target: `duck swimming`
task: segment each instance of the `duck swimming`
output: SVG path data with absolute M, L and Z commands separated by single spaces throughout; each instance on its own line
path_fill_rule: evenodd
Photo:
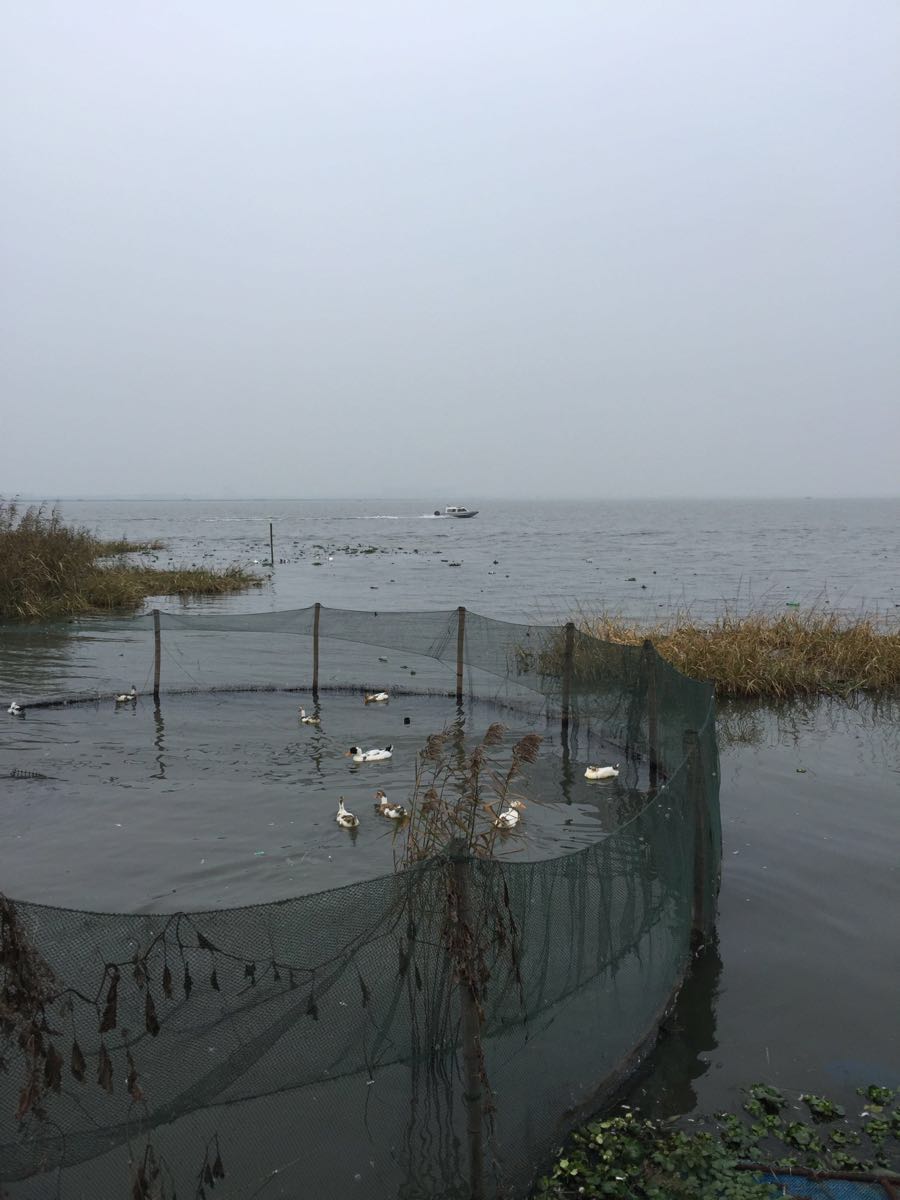
M 519 812 L 514 808 L 510 807 L 501 811 L 493 823 L 494 827 L 500 829 L 512 829 L 519 822 Z
M 24 712 L 22 708 L 17 702 L 13 701 L 10 705 L 7 711 L 9 715 L 24 715 Z
M 390 802 L 384 792 L 379 789 L 375 794 L 375 798 L 377 802 L 376 809 L 380 815 L 392 820 L 403 820 L 408 816 L 408 812 L 404 806 L 400 804 Z
M 320 717 L 316 715 L 307 714 L 304 708 L 300 706 L 299 713 L 299 717 L 300 723 L 311 725 L 319 725 L 321 721 Z
M 369 693 L 364 693 L 364 704 L 385 702 L 389 701 L 389 693 L 382 691 Z
M 341 827 L 351 829 L 359 826 L 359 819 L 345 808 L 343 797 L 340 797 L 338 811 L 335 820 Z
M 364 750 L 356 746 L 352 746 L 346 753 L 345 756 L 350 756 L 357 763 L 383 761 L 392 758 L 392 745 L 389 745 L 383 749 L 375 748 Z
M 133 684 L 130 691 L 127 693 L 116 695 L 115 702 L 118 705 L 135 702 L 137 698 L 137 691 Z
M 591 780 L 601 780 L 619 777 L 619 766 L 617 763 L 615 767 L 609 766 L 588 766 L 585 771 L 584 778 Z

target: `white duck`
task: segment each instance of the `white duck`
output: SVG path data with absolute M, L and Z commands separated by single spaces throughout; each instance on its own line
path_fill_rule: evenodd
M 359 826 L 359 819 L 345 808 L 343 797 L 340 797 L 338 811 L 336 817 L 336 821 L 342 828 L 352 829 Z
M 364 704 L 385 702 L 389 701 L 389 693 L 384 691 L 378 691 L 380 692 L 366 693 L 364 695 Z
M 510 807 L 502 810 L 493 822 L 494 827 L 502 830 L 507 829 L 512 829 L 519 822 L 519 811 L 515 808 Z
M 300 723 L 311 725 L 317 725 L 321 724 L 321 720 L 319 716 L 311 714 L 307 714 L 304 708 L 300 706 L 299 713 L 299 717 Z
M 137 698 L 137 692 L 135 686 L 133 685 L 128 693 L 116 695 L 115 702 L 118 705 L 135 702 Z
M 12 701 L 7 711 L 9 715 L 15 715 L 17 716 L 24 715 L 24 711 L 20 705 L 16 702 Z
M 392 757 L 392 745 L 390 744 L 383 749 L 375 748 L 364 750 L 356 746 L 352 746 L 346 753 L 345 756 L 352 757 L 353 761 L 357 763 L 384 761 Z
M 408 816 L 408 812 L 403 805 L 390 802 L 384 792 L 379 789 L 375 794 L 375 798 L 377 802 L 376 808 L 379 814 L 391 820 L 400 820 L 404 819 Z
M 619 773 L 619 763 L 615 767 L 609 766 L 588 766 L 585 771 L 584 778 L 591 780 L 604 780 L 618 777 Z

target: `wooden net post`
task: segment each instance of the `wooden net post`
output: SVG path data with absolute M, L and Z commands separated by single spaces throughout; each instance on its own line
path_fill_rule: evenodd
M 695 947 L 708 940 L 714 929 L 713 887 L 711 875 L 713 868 L 711 848 L 709 816 L 704 786 L 699 738 L 695 730 L 686 730 L 683 736 L 683 748 L 686 772 L 687 807 L 692 819 L 694 834 L 692 919 L 692 943 Z
M 270 519 L 269 524 L 270 546 L 270 562 L 273 569 L 275 564 L 274 551 L 273 523 Z
M 161 646 L 160 615 L 159 609 L 153 609 L 153 615 L 154 637 L 154 673 L 153 696 L 155 705 L 158 707 L 160 703 Z
M 573 670 L 575 626 L 573 622 L 568 622 L 565 627 L 564 655 L 562 677 L 561 718 L 561 730 L 563 743 L 567 742 L 570 713 L 571 687 Z
M 313 647 L 313 676 L 312 691 L 314 699 L 318 699 L 319 665 L 319 635 L 321 604 L 317 601 L 314 606 Z
M 465 634 L 466 608 L 461 605 L 458 609 L 457 661 L 456 670 L 456 704 L 461 706 L 463 699 L 463 677 Z
M 649 788 L 654 791 L 657 787 L 659 770 L 658 712 L 656 665 L 657 656 L 651 640 L 647 638 L 643 643 L 644 663 L 647 676 L 647 690 L 646 694 L 648 741 L 649 775 Z

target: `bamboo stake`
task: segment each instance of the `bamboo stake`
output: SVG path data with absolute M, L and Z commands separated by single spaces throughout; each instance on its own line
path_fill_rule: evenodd
M 160 617 L 160 613 L 158 609 L 154 609 L 153 614 L 154 636 L 154 677 L 153 694 L 155 706 L 159 707 L 160 701 L 161 646 Z
M 456 672 L 456 704 L 461 706 L 463 698 L 463 674 L 466 608 L 461 605 L 458 609 L 457 665 Z
M 316 601 L 314 608 L 313 649 L 313 680 L 312 691 L 314 699 L 318 699 L 319 661 L 319 632 L 321 604 Z
M 562 711 L 561 730 L 563 742 L 567 741 L 570 712 L 570 703 L 573 668 L 575 626 L 573 622 L 568 622 L 565 627 L 565 642 L 562 681 L 562 696 L 561 705 Z
M 711 876 L 712 864 L 709 817 L 703 783 L 699 738 L 696 731 L 688 730 L 683 733 L 683 746 L 686 768 L 687 805 L 693 819 L 694 837 L 694 857 L 692 916 L 692 944 L 694 948 L 708 939 L 714 929 L 714 907 L 711 900 L 713 890 Z
M 273 528 L 273 523 L 271 519 L 269 522 L 270 548 L 270 563 L 273 568 L 275 564 L 274 551 Z
M 657 788 L 659 768 L 658 723 L 658 705 L 656 671 L 656 652 L 650 639 L 644 639 L 643 648 L 647 678 L 647 712 L 649 775 L 649 785 L 652 792 Z

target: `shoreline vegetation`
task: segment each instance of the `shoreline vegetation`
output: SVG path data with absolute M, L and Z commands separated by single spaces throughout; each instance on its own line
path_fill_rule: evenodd
M 139 608 L 148 596 L 177 595 L 218 595 L 261 586 L 266 580 L 237 566 L 220 570 L 192 567 L 158 568 L 147 563 L 126 561 L 126 555 L 152 553 L 165 547 L 159 542 L 103 541 L 86 529 L 65 524 L 59 509 L 42 506 L 21 507 L 13 501 L 0 500 L 0 619 L 22 620 L 61 617 Z
M 713 683 L 718 697 L 776 701 L 815 696 L 848 697 L 857 692 L 881 694 L 900 689 L 900 623 L 867 613 L 854 616 L 815 609 L 785 614 L 761 611 L 743 615 L 725 614 L 710 622 L 700 623 L 681 613 L 653 626 L 641 626 L 607 614 L 578 614 L 575 628 L 600 640 L 625 645 L 640 645 L 648 638 L 662 657 L 688 677 Z M 575 673 L 592 668 L 575 649 Z M 563 643 L 550 654 L 562 659 Z

